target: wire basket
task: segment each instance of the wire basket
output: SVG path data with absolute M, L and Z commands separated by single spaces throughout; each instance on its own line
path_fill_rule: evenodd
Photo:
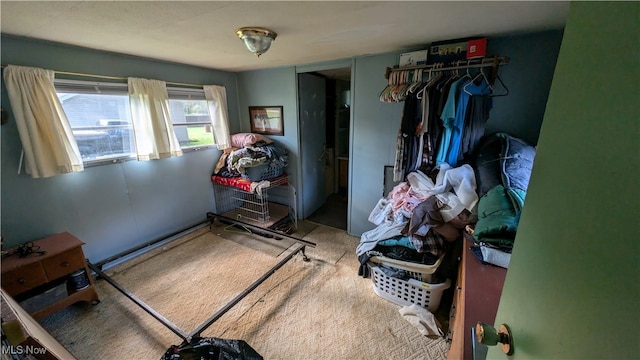
M 447 279 L 445 283 L 437 284 L 430 284 L 414 279 L 410 279 L 407 281 L 401 279 L 388 276 L 377 266 L 370 266 L 372 275 L 373 289 L 377 295 L 397 305 L 408 306 L 415 304 L 434 312 L 438 309 L 442 296 L 443 292 L 450 287 L 450 281 Z

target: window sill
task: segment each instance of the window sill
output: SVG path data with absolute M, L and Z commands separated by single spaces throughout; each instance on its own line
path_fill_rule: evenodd
M 87 161 L 83 162 L 85 168 L 104 165 L 120 163 L 137 160 L 135 156 L 124 156 L 122 157 L 118 157 L 102 159 L 92 160 Z M 209 145 L 205 146 L 201 146 L 185 148 L 182 149 L 183 154 L 212 149 L 216 149 L 216 145 Z

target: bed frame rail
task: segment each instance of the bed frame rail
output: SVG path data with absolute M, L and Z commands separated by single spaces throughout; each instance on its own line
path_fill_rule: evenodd
M 209 222 L 211 227 L 216 219 L 248 228 L 262 234 L 266 233 L 274 236 L 286 238 L 297 242 L 289 254 L 228 303 L 221 308 L 207 320 L 190 333 L 185 332 L 169 320 L 102 271 L 102 269 L 105 263 L 115 260 L 139 250 L 152 244 L 156 244 L 164 239 L 158 239 L 106 260 L 96 264 L 87 261 L 88 265 L 100 278 L 104 279 L 117 290 L 119 291 L 183 340 L 182 345 L 187 345 L 194 337 L 198 337 L 208 328 L 232 308 L 289 261 L 298 253 L 302 254 L 304 261 L 310 261 L 305 252 L 306 246 L 316 247 L 315 243 L 291 236 L 282 232 L 260 227 L 214 213 L 208 211 L 207 216 L 207 220 L 201 223 Z M 178 233 L 183 233 L 184 229 L 166 237 L 165 239 L 175 236 Z M 193 231 L 197 230 L 200 227 L 196 226 Z

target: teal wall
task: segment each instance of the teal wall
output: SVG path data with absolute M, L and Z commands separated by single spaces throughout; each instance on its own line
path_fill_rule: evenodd
M 1 156 L 1 230 L 6 246 L 16 245 L 58 232 L 69 231 L 85 241 L 85 253 L 90 260 L 98 261 L 207 218 L 205 212 L 213 210 L 213 192 L 209 177 L 221 152 L 213 149 L 187 153 L 181 157 L 145 162 L 132 161 L 89 167 L 82 172 L 41 179 L 32 179 L 28 174 L 17 174 L 21 146 L 14 120 L 0 127 Z M 236 76 L 231 73 L 134 57 L 27 39 L 2 36 L 1 63 L 41 67 L 54 70 L 118 76 L 132 76 L 187 83 L 224 85 L 227 89 L 232 131 L 238 131 Z M 2 107 L 11 110 L 3 83 Z
M 384 74 L 386 67 L 398 64 L 399 52 L 356 58 L 355 73 L 352 130 L 352 145 L 350 182 L 350 212 L 349 233 L 359 235 L 375 226 L 366 219 L 383 193 L 383 169 L 385 165 L 393 165 L 395 157 L 395 143 L 401 119 L 403 103 L 383 103 L 379 101 L 379 94 L 387 84 Z M 562 30 L 555 30 L 509 37 L 488 39 L 488 54 L 497 54 L 510 57 L 510 63 L 501 68 L 501 77 L 510 91 L 508 96 L 494 98 L 493 109 L 487 125 L 487 133 L 498 131 L 506 131 L 535 144 L 540 129 L 551 82 L 562 37 Z
M 557 30 L 509 37 L 493 38 L 488 41 L 488 54 L 498 54 L 507 56 L 511 59 L 509 64 L 501 68 L 500 75 L 509 90 L 509 95 L 502 97 L 493 97 L 493 108 L 490 119 L 486 126 L 486 132 L 491 133 L 500 131 L 510 133 L 523 139 L 533 144 L 537 143 L 547 101 L 549 91 L 562 38 L 562 30 Z
M 383 194 L 383 173 L 385 165 L 393 165 L 395 157 L 395 149 L 396 139 L 400 124 L 403 103 L 384 103 L 379 100 L 379 95 L 389 82 L 384 78 L 385 68 L 398 63 L 399 53 L 389 53 L 358 58 L 356 60 L 353 88 L 352 119 L 351 128 L 352 136 L 351 141 L 349 189 L 350 221 L 348 225 L 350 233 L 358 235 L 376 226 L 367 220 L 369 214 Z
M 237 79 L 239 106 L 239 125 L 242 132 L 250 132 L 249 106 L 283 106 L 284 126 L 284 136 L 267 136 L 289 151 L 289 164 L 287 168 L 290 183 L 297 189 L 298 185 L 298 156 L 299 152 L 297 114 L 296 72 L 294 67 L 286 67 L 265 70 L 237 73 Z
M 26 174 L 17 175 L 20 144 L 15 124 L 11 122 L 1 127 L 2 155 L 2 219 L 1 229 L 7 245 L 14 245 L 60 231 L 71 231 L 86 242 L 85 251 L 92 261 L 100 260 L 198 221 L 214 207 L 212 188 L 208 178 L 221 152 L 213 149 L 189 153 L 181 157 L 148 162 L 135 161 L 90 167 L 83 172 L 42 179 L 32 179 Z M 348 229 L 351 234 L 358 235 L 374 226 L 366 220 L 383 191 L 383 167 L 394 163 L 396 137 L 403 105 L 383 103 L 378 100 L 379 93 L 387 84 L 384 74 L 386 67 L 397 64 L 400 52 L 387 53 L 328 62 L 237 73 L 231 73 L 21 38 L 2 36 L 2 63 L 41 67 L 55 70 L 121 76 L 133 76 L 187 83 L 224 85 L 227 89 L 229 113 L 232 133 L 249 130 L 248 105 L 283 105 L 285 135 L 270 137 L 290 151 L 290 181 L 300 190 L 298 162 L 300 144 L 297 121 L 297 73 L 352 66 L 352 97 L 349 218 Z M 489 39 L 489 52 L 511 57 L 511 63 L 502 69 L 502 76 L 511 92 L 509 96 L 496 99 L 489 127 L 496 130 L 505 129 L 532 142 L 536 141 L 562 34 L 560 30 L 505 38 Z M 11 108 L 3 91 L 2 105 Z
M 640 156 L 640 75 L 639 26 L 640 2 L 572 2 L 552 85 L 528 192 L 495 324 L 505 323 L 511 326 L 515 343 L 514 359 L 639 359 L 638 327 L 640 320 L 640 246 L 639 205 L 640 195 L 639 174 Z M 490 350 L 489 358 L 506 359 L 496 346 Z

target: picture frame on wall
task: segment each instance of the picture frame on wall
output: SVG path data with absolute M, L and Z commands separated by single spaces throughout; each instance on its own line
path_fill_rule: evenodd
M 249 111 L 251 128 L 251 132 L 260 134 L 273 135 L 284 135 L 283 118 L 283 106 L 250 106 Z

